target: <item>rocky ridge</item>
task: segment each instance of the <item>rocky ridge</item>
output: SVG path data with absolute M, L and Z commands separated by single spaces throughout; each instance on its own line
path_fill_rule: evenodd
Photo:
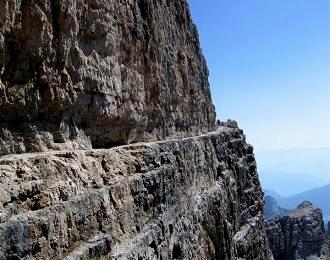
M 280 260 L 321 259 L 328 260 L 330 256 L 326 242 L 326 236 L 323 219 L 322 212 L 319 208 L 315 208 L 312 203 L 305 201 L 298 206 L 297 209 L 291 210 L 285 215 L 276 217 L 267 221 L 266 222 L 266 231 L 269 243 L 275 260 Z

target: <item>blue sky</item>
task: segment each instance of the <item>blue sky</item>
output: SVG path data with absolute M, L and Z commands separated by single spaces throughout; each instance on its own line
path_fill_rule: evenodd
M 207 1 L 197 0 L 189 0 L 192 16 L 198 28 L 203 51 L 208 63 L 213 100 L 216 106 L 218 117 L 223 120 L 229 118 L 237 120 L 246 133 L 249 141 L 259 150 L 330 147 L 330 0 L 212 0 Z

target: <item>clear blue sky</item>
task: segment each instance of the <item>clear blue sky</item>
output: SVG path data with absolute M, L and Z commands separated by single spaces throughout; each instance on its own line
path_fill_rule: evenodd
M 330 147 L 330 0 L 189 0 L 190 7 L 194 21 L 198 28 L 203 51 L 208 63 L 213 99 L 217 109 L 218 117 L 223 120 L 229 118 L 237 120 L 246 133 L 249 141 L 259 150 L 325 147 Z

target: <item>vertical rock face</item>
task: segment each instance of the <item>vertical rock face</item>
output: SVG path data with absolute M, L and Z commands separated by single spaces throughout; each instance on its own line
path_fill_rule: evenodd
M 104 256 L 108 259 L 257 259 L 271 259 L 265 236 L 263 213 L 263 195 L 258 178 L 252 147 L 246 144 L 242 131 L 236 128 L 222 127 L 216 132 L 197 137 L 146 144 L 138 144 L 104 150 L 61 152 L 54 152 L 9 156 L 0 159 L 1 204 L 0 227 L 0 259 L 7 259 L 89 259 Z
M 0 154 L 68 148 L 104 147 L 133 142 L 159 140 L 170 137 L 194 135 L 213 130 L 215 126 L 215 111 L 211 100 L 206 63 L 200 49 L 197 31 L 191 20 L 188 6 L 185 0 L 168 1 L 134 0 L 21 0 L 0 0 L 0 140 Z
M 285 216 L 275 218 L 266 222 L 266 229 L 267 235 L 271 248 L 275 260 L 293 260 L 310 258 L 311 259 L 327 259 L 327 249 L 325 252 L 325 232 L 323 218 L 321 210 L 313 207 L 312 203 L 308 202 L 304 202 L 299 205 L 297 209 L 291 211 Z

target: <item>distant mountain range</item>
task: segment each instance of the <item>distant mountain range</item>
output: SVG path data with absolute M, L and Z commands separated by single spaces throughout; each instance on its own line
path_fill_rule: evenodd
M 274 191 L 270 190 L 265 190 L 265 194 L 274 197 L 278 203 L 280 207 L 288 209 L 292 209 L 294 208 L 300 203 L 307 200 L 312 202 L 314 205 L 322 209 L 325 219 L 330 221 L 330 184 L 321 187 L 312 189 L 292 196 L 286 197 L 281 196 L 281 195 Z
M 265 192 L 265 197 L 269 196 L 274 198 L 277 202 L 282 199 L 283 199 L 283 196 L 276 192 L 277 191 L 271 190 L 267 190 L 267 189 L 263 192 Z
M 288 210 L 285 209 L 281 207 L 280 206 L 275 198 L 269 195 L 268 195 L 266 196 L 265 197 L 265 208 L 264 213 L 266 221 L 267 220 L 275 217 L 284 215 L 288 213 Z

